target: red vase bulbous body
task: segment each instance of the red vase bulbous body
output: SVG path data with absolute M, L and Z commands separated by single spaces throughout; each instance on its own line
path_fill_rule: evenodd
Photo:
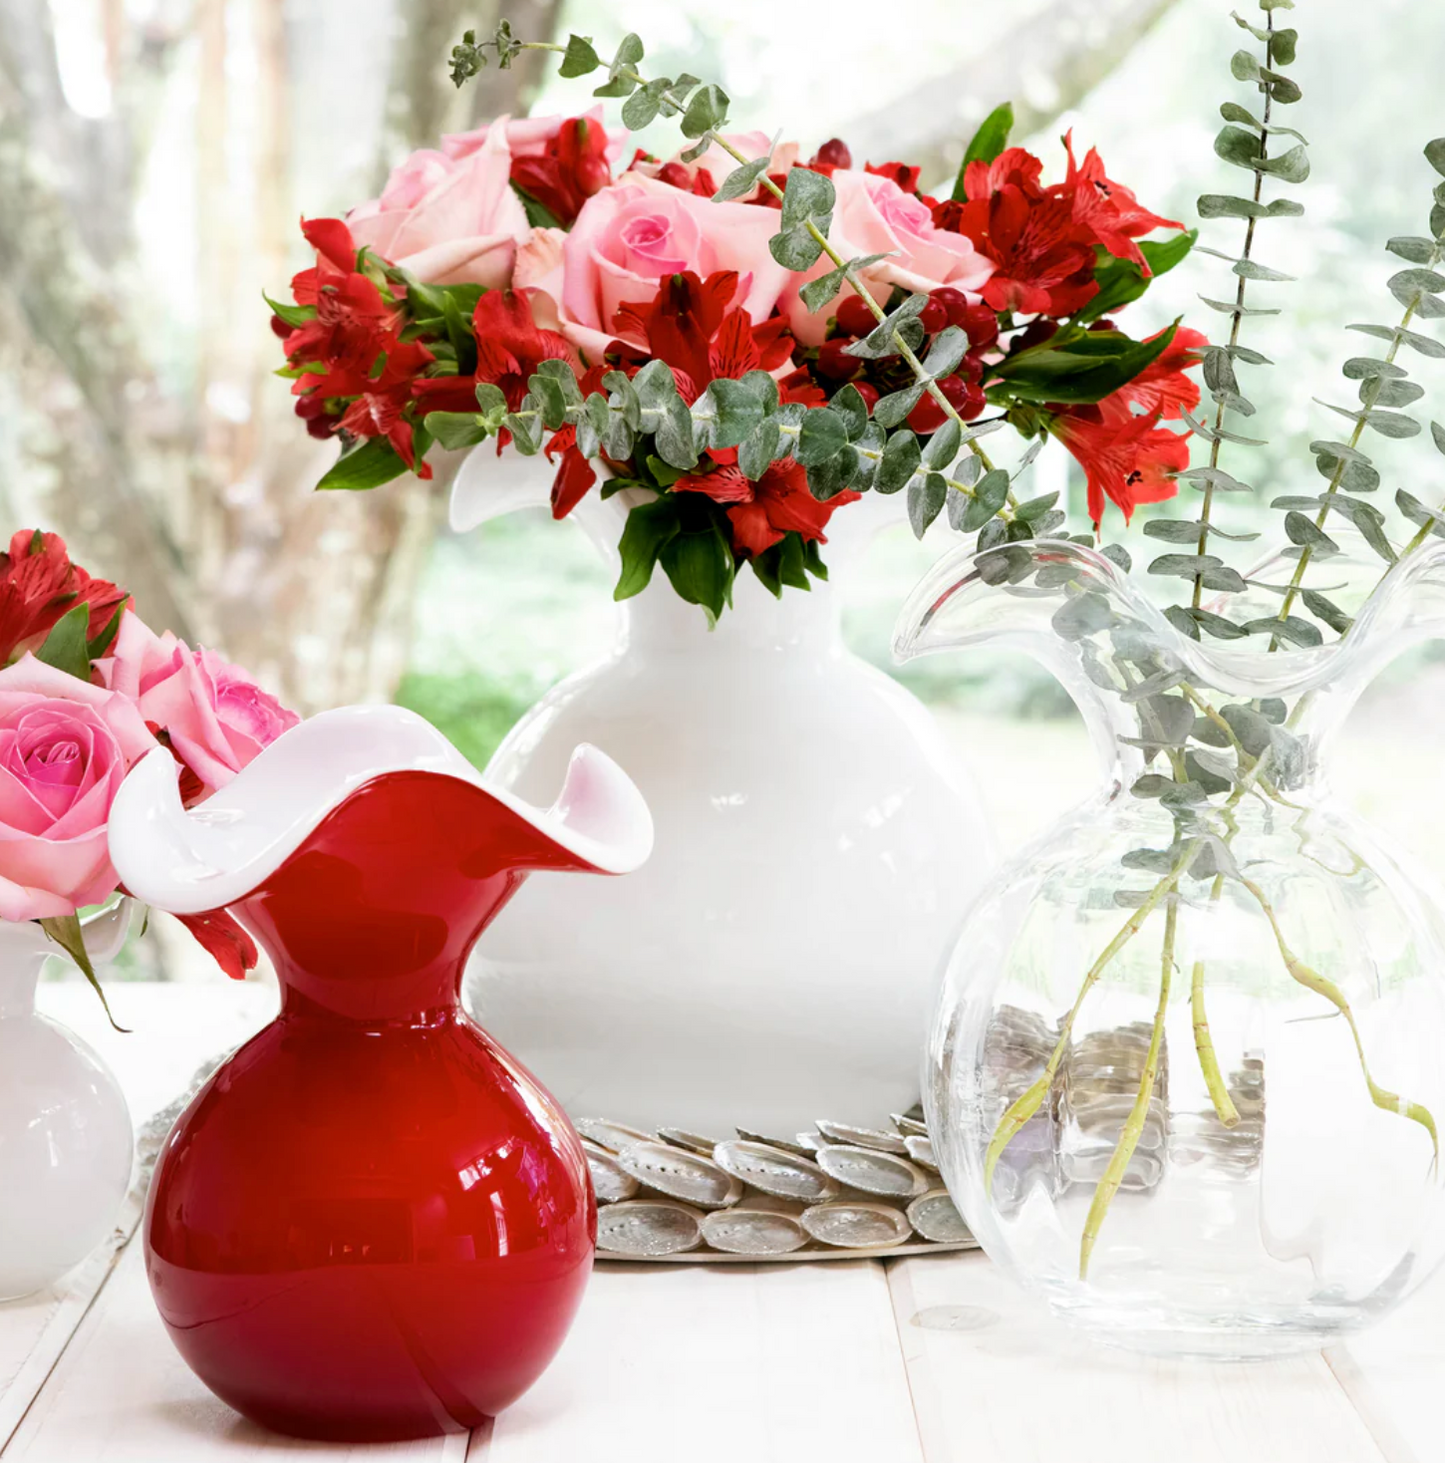
M 612 764 L 587 751 L 590 761 L 549 814 L 525 808 L 457 776 L 410 764 L 345 787 L 312 825 L 269 842 L 287 801 L 266 793 L 258 816 L 239 777 L 226 806 L 147 816 L 168 769 L 152 763 L 150 788 L 123 789 L 111 835 L 128 887 L 146 886 L 161 908 L 204 898 L 178 889 L 188 881 L 226 894 L 225 903 L 272 956 L 283 990 L 279 1017 L 216 1070 L 171 1131 L 158 1162 L 143 1227 L 148 1275 L 161 1316 L 186 1362 L 222 1400 L 264 1425 L 292 1434 L 356 1441 L 410 1438 L 472 1427 L 513 1402 L 543 1371 L 564 1339 L 590 1273 L 597 1218 L 583 1150 L 564 1114 L 542 1087 L 458 1008 L 460 973 L 477 935 L 531 869 L 620 872 L 638 857 L 635 792 Z M 604 833 L 632 819 L 631 848 L 612 858 Z M 267 824 L 258 834 L 239 833 L 227 815 Z M 285 791 L 311 757 L 278 777 Z

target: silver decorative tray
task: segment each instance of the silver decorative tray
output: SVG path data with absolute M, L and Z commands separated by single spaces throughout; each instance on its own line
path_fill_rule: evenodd
M 671 1128 L 648 1132 L 604 1119 L 577 1119 L 599 1203 L 598 1259 L 639 1263 L 748 1263 L 854 1259 L 948 1252 L 977 1247 L 940 1180 L 927 1131 L 917 1111 L 893 1115 L 891 1128 L 867 1129 L 825 1121 L 789 1140 L 738 1129 L 734 1138 L 719 1140 Z

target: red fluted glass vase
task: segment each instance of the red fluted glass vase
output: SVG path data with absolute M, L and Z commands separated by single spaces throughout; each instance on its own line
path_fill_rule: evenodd
M 228 908 L 271 955 L 281 983 L 280 1015 L 217 1070 L 172 1129 L 156 1167 L 143 1229 L 152 1294 L 174 1342 L 195 1373 L 228 1405 L 277 1431 L 346 1441 L 411 1438 L 472 1427 L 514 1401 L 545 1369 L 567 1333 L 591 1267 L 596 1212 L 581 1144 L 554 1099 L 458 1007 L 461 970 L 480 933 L 531 870 L 625 873 L 648 855 L 652 828 L 640 796 L 621 770 L 592 748 L 579 749 L 557 805 L 544 812 L 482 786 L 469 765 L 424 721 L 394 707 L 329 712 L 288 732 L 211 801 L 183 812 L 169 753 L 151 753 L 122 788 L 111 819 L 112 853 L 127 889 L 157 907 L 182 914 Z

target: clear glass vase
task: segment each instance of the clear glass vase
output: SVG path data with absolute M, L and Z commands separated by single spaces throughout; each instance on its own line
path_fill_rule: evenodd
M 1145 1349 L 1222 1356 L 1258 1356 L 1318 1345 L 1382 1315 L 1420 1285 L 1441 1258 L 1445 1227 L 1436 1120 L 1445 1120 L 1445 923 L 1424 877 L 1330 795 L 1327 771 L 1332 738 L 1371 677 L 1404 647 L 1445 629 L 1445 544 L 1430 545 L 1399 565 L 1340 642 L 1305 650 L 1186 638 L 1106 557 L 1064 541 L 1040 541 L 945 559 L 915 591 L 899 622 L 899 657 L 974 645 L 1014 645 L 1051 669 L 1079 706 L 1105 768 L 1100 790 L 1000 873 L 969 911 L 951 955 L 929 1046 L 924 1097 L 945 1180 L 990 1257 L 1064 1316 L 1112 1341 Z

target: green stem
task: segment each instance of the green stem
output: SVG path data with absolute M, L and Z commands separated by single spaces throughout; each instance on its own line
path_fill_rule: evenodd
M 1171 900 L 1166 914 L 1161 963 L 1160 992 L 1144 1068 L 1132 1107 L 1105 1172 L 1095 1190 L 1081 1239 L 1079 1276 L 1086 1281 L 1093 1249 L 1113 1199 L 1119 1189 L 1144 1128 L 1159 1071 L 1168 1001 L 1170 994 L 1178 920 L 1178 901 Z
M 1218 1119 L 1224 1127 L 1231 1128 L 1239 1122 L 1239 1115 L 1220 1070 L 1206 1014 L 1204 984 L 1205 962 L 1198 958 L 1193 965 L 1191 975 L 1191 1002 L 1194 1042 L 1201 1070 Z M 1224 883 L 1224 875 L 1216 875 L 1211 889 L 1210 900 L 1213 905 L 1221 900 Z
M 1281 957 L 1291 978 L 1329 1001 L 1347 1021 L 1361 1069 L 1372 1101 L 1378 1108 L 1401 1115 L 1423 1127 L 1432 1141 L 1432 1170 L 1439 1165 L 1439 1138 L 1436 1124 L 1429 1109 L 1380 1086 L 1370 1072 L 1357 1022 L 1347 999 L 1338 985 L 1317 972 L 1294 953 L 1286 941 L 1275 910 L 1260 886 L 1242 873 L 1238 878 L 1259 905 L 1270 926 Z
M 1210 480 L 1205 482 L 1202 500 L 1197 553 L 1202 556 L 1206 554 L 1214 495 L 1214 483 Z M 1241 275 L 1237 282 L 1235 308 L 1233 312 L 1228 347 L 1231 361 L 1240 336 L 1245 305 L 1247 280 Z M 1222 399 L 1217 399 L 1213 426 L 1215 435 L 1211 443 L 1209 467 L 1217 470 L 1222 444 L 1218 434 L 1229 411 Z M 1261 161 L 1268 157 L 1269 131 L 1272 103 L 1272 91 L 1266 87 L 1263 109 L 1260 154 Z M 1252 216 L 1247 220 L 1242 258 L 1250 260 L 1258 217 Z M 1197 609 L 1201 607 L 1204 584 L 1202 572 L 1195 575 L 1191 604 Z M 1257 205 L 1261 201 L 1264 172 L 1256 169 L 1253 190 L 1253 202 Z M 1273 36 L 1273 13 L 1268 12 L 1265 29 Z M 1273 41 L 1266 41 L 1265 64 L 1270 65 L 1270 47 Z
M 985 1189 L 989 1192 L 996 1165 L 1011 1141 L 1039 1110 L 1051 1087 L 1068 1046 L 1073 1025 L 1086 998 L 1106 968 L 1139 931 L 1149 916 L 1167 896 L 1172 895 L 1193 857 L 1192 850 L 1187 852 L 1172 872 L 1163 877 L 1109 943 L 1088 971 L 1072 1007 L 1061 1026 L 1059 1038 L 1042 1074 L 1003 1114 L 992 1137 L 985 1158 Z

